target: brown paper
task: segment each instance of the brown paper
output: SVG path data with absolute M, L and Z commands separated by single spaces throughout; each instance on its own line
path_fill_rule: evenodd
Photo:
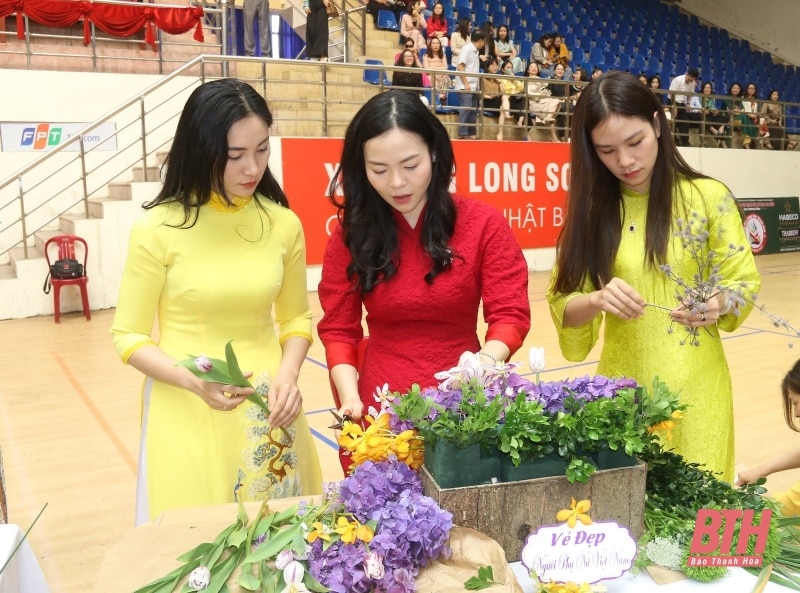
M 645 568 L 646 570 L 657 584 L 662 585 L 669 584 L 681 581 L 687 578 L 683 572 L 672 570 L 656 565 L 651 565 Z
M 177 557 L 203 542 L 210 542 L 237 517 L 238 506 L 233 504 L 170 511 L 163 514 L 154 523 L 131 529 L 109 548 L 98 574 L 94 591 L 98 593 L 129 593 L 167 574 L 179 566 Z M 499 584 L 483 590 L 489 593 L 522 593 L 522 589 L 505 560 L 504 552 L 497 542 L 475 530 L 454 526 L 451 535 L 450 544 L 453 554 L 449 560 L 433 562 L 421 571 L 417 578 L 417 592 L 422 593 L 460 593 L 464 591 L 464 582 L 473 576 L 477 576 L 478 566 L 492 565 L 495 580 Z M 270 503 L 270 511 L 280 510 L 307 498 L 276 501 Z M 259 507 L 259 503 L 249 503 L 244 505 L 249 517 L 253 518 Z M 235 577 L 229 583 L 230 593 L 247 593 L 235 584 Z

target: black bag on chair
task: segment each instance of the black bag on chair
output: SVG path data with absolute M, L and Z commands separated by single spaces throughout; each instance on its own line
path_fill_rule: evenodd
M 75 259 L 68 258 L 56 260 L 50 267 L 50 270 L 45 280 L 43 287 L 43 292 L 49 295 L 51 288 L 50 278 L 63 279 L 71 279 L 80 277 L 84 275 L 84 266 Z

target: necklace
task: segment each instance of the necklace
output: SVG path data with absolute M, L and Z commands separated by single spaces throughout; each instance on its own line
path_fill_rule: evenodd
M 638 215 L 641 209 L 642 201 L 638 200 L 634 202 L 632 200 L 628 202 L 628 207 L 633 203 L 637 206 L 635 209 L 631 208 L 626 208 L 625 211 L 628 216 L 629 220 L 628 224 L 627 229 L 630 233 L 635 233 L 638 227 L 635 219 Z

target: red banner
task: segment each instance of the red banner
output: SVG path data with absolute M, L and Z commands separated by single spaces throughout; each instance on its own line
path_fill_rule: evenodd
M 455 141 L 453 143 L 456 161 L 456 172 L 452 191 L 457 194 L 471 197 L 492 205 L 503 213 L 523 249 L 554 247 L 564 220 L 569 178 L 569 144 L 496 141 Z M 282 138 L 283 186 L 291 206 L 303 223 L 307 245 L 307 261 L 309 265 L 321 264 L 324 250 L 332 226 L 336 221 L 336 210 L 327 198 L 327 190 L 338 165 L 342 142 L 341 138 Z

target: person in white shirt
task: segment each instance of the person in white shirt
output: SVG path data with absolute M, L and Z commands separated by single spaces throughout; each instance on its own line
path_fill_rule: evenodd
M 676 143 L 680 146 L 689 146 L 689 120 L 687 113 L 688 96 L 684 94 L 671 94 L 671 100 L 674 108 L 673 119 L 676 129 Z M 696 69 L 689 68 L 685 74 L 676 77 L 670 82 L 669 90 L 683 93 L 694 92 L 695 90 L 699 73 Z
M 458 74 L 455 78 L 454 88 L 457 92 L 460 109 L 459 116 L 458 139 L 477 139 L 476 127 L 479 99 L 478 91 L 480 86 L 480 78 L 467 75 L 471 73 L 478 73 L 480 69 L 479 53 L 485 44 L 485 34 L 481 29 L 476 29 L 471 34 L 470 42 L 465 45 L 459 52 L 457 67 Z

